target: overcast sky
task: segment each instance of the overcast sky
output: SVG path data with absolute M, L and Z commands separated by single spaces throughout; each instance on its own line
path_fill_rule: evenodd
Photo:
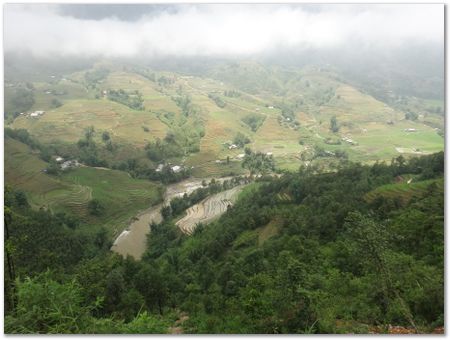
M 387 48 L 411 42 L 444 44 L 444 6 L 435 4 L 365 5 L 352 4 L 346 5 L 303 5 L 297 4 L 275 5 L 132 5 L 59 5 L 9 4 L 5 6 L 4 21 L 4 51 L 22 51 L 38 56 L 79 56 L 111 56 L 118 57 L 149 56 L 245 56 L 274 51 L 281 48 L 297 49 L 314 48 L 331 48 L 343 46 Z

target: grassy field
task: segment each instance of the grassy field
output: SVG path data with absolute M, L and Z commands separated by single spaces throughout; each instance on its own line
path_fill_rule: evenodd
M 75 215 L 81 218 L 84 226 L 100 225 L 105 226 L 112 235 L 118 234 L 126 225 L 127 221 L 139 211 L 159 202 L 162 198 L 162 187 L 148 181 L 133 179 L 126 172 L 86 167 L 74 169 L 57 176 L 50 176 L 42 172 L 48 164 L 41 160 L 32 152 L 28 146 L 8 137 L 5 141 L 5 182 L 25 191 L 30 202 L 35 208 L 43 207 L 56 212 L 61 211 Z M 87 207 L 89 201 L 94 198 L 98 199 L 105 208 L 104 212 L 99 216 L 90 215 Z
M 61 140 L 71 142 L 75 142 L 83 136 L 84 129 L 92 125 L 99 131 L 108 131 L 115 140 L 130 143 L 139 146 L 145 145 L 147 141 L 152 140 L 158 137 L 164 137 L 167 129 L 165 125 L 157 118 L 154 113 L 146 111 L 138 111 L 132 110 L 121 104 L 110 101 L 106 99 L 76 99 L 67 101 L 62 107 L 46 112 L 41 118 L 35 118 L 23 116 L 16 119 L 13 125 L 14 128 L 24 128 L 28 130 L 41 141 L 48 142 L 55 140 Z M 145 133 L 143 126 L 148 127 L 150 131 Z
M 435 114 L 427 114 L 414 122 L 404 120 L 404 113 L 337 79 L 333 73 L 309 67 L 299 71 L 285 71 L 274 68 L 267 69 L 249 62 L 239 65 L 225 66 L 210 73 L 210 77 L 184 76 L 169 72 L 156 72 L 153 81 L 126 68 L 105 64 L 111 70 L 107 76 L 93 87 L 87 85 L 84 78 L 85 72 L 78 72 L 59 79 L 34 84 L 36 101 L 32 110 L 46 110 L 45 115 L 37 119 L 24 116 L 18 117 L 12 124 L 12 128 L 25 128 L 41 141 L 50 142 L 57 140 L 76 142 L 83 134 L 85 128 L 92 125 L 99 131 L 109 131 L 114 142 L 141 148 L 150 141 L 166 136 L 168 130 L 178 134 L 188 134 L 199 121 L 203 125 L 204 133 L 199 142 L 200 151 L 171 161 L 193 166 L 193 175 L 198 177 L 219 175 L 231 172 L 243 172 L 238 162 L 226 165 L 216 162 L 243 153 L 242 149 L 230 150 L 222 144 L 232 141 L 238 131 L 246 135 L 252 140 L 248 146 L 256 151 L 273 153 L 278 167 L 295 171 L 302 162 L 300 156 L 306 150 L 318 145 L 328 151 L 345 150 L 353 161 L 372 162 L 376 160 L 389 160 L 401 154 L 408 155 L 443 151 L 444 140 L 433 127 L 443 126 L 443 117 Z M 111 101 L 101 94 L 108 89 L 121 89 L 140 92 L 144 101 L 145 111 L 136 111 L 122 104 Z M 276 105 L 282 101 L 293 108 L 295 118 L 300 122 L 300 128 L 296 130 L 278 122 L 282 110 Z M 190 97 L 196 112 L 194 116 L 184 117 L 173 98 L 181 95 Z M 265 122 L 254 132 L 241 120 L 250 114 L 262 115 Z M 410 99 L 410 108 L 435 107 L 442 105 L 442 101 L 419 99 Z M 346 136 L 356 141 L 357 146 L 343 142 L 339 145 L 330 145 L 325 143 L 326 138 L 339 139 Z M 338 133 L 330 133 L 330 119 L 333 115 L 337 117 L 340 129 Z M 51 108 L 51 98 L 58 98 L 63 104 L 60 108 Z M 210 98 L 210 94 L 217 96 L 226 104 L 221 108 Z M 228 97 L 223 94 L 228 90 L 239 90 L 239 97 Z M 416 133 L 406 133 L 405 128 L 416 128 Z M 158 79 L 163 76 L 169 81 L 163 84 Z M 63 91 L 64 95 L 54 96 L 58 91 Z M 300 139 L 306 141 L 303 145 L 298 144 Z M 165 118 L 168 113 L 172 119 Z M 128 157 L 126 153 L 119 157 Z

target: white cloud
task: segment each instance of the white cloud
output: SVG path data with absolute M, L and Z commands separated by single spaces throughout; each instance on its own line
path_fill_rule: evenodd
M 328 48 L 351 44 L 355 46 L 389 47 L 409 41 L 425 41 L 443 44 L 444 28 L 444 6 L 423 4 L 381 5 L 323 5 L 313 12 L 300 5 L 197 5 L 180 7 L 178 11 L 162 12 L 133 21 L 123 21 L 113 18 L 90 20 L 61 15 L 52 5 L 25 5 L 11 4 L 5 6 L 5 25 L 4 46 L 6 51 L 27 51 L 37 56 L 58 55 L 112 56 L 163 55 L 191 56 L 196 55 L 247 55 L 273 51 L 281 47 L 302 48 Z

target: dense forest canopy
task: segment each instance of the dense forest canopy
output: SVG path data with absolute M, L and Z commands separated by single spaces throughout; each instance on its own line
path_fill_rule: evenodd
M 378 163 L 371 166 L 347 164 L 334 173 L 315 173 L 313 169 L 304 169 L 276 178 L 264 177 L 249 185 L 240 197 L 239 202 L 218 220 L 207 226 L 198 226 L 192 236 L 181 234 L 170 214 L 161 224 L 152 225 L 146 254 L 140 262 L 109 253 L 105 233 L 90 234 L 69 217 L 31 209 L 23 192 L 7 186 L 5 193 L 5 304 L 6 310 L 5 329 L 7 333 L 137 333 L 166 333 L 182 311 L 190 317 L 182 325 L 186 333 L 302 333 L 367 332 L 389 324 L 402 326 L 424 332 L 443 325 L 444 301 L 443 176 L 444 154 L 440 153 L 407 160 L 399 157 L 390 164 Z M 396 179 L 413 175 L 415 179 L 408 191 L 397 191 Z

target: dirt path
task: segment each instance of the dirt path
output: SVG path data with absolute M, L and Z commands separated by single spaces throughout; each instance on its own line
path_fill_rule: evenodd
M 163 220 L 160 211 L 163 205 L 169 203 L 171 199 L 178 196 L 182 196 L 186 193 L 189 194 L 201 187 L 203 179 L 189 179 L 167 186 L 163 203 L 151 207 L 141 212 L 132 220 L 128 226 L 115 240 L 111 249 L 113 251 L 124 256 L 130 255 L 139 261 L 146 250 L 147 235 L 150 231 L 150 225 L 152 222 L 159 223 Z M 230 179 L 233 177 L 226 177 L 217 179 L 215 181 L 222 182 Z M 208 184 L 211 178 L 209 178 L 205 179 Z
M 207 223 L 216 218 L 227 211 L 228 207 L 233 205 L 239 193 L 242 190 L 243 184 L 234 188 L 218 193 L 207 198 L 186 210 L 186 216 L 179 220 L 176 224 L 184 233 L 191 234 L 198 223 Z
M 178 320 L 176 320 L 174 326 L 169 327 L 169 334 L 183 334 L 183 330 L 182 325 L 185 321 L 189 319 L 189 317 L 186 313 L 182 312 L 181 312 L 179 316 Z

